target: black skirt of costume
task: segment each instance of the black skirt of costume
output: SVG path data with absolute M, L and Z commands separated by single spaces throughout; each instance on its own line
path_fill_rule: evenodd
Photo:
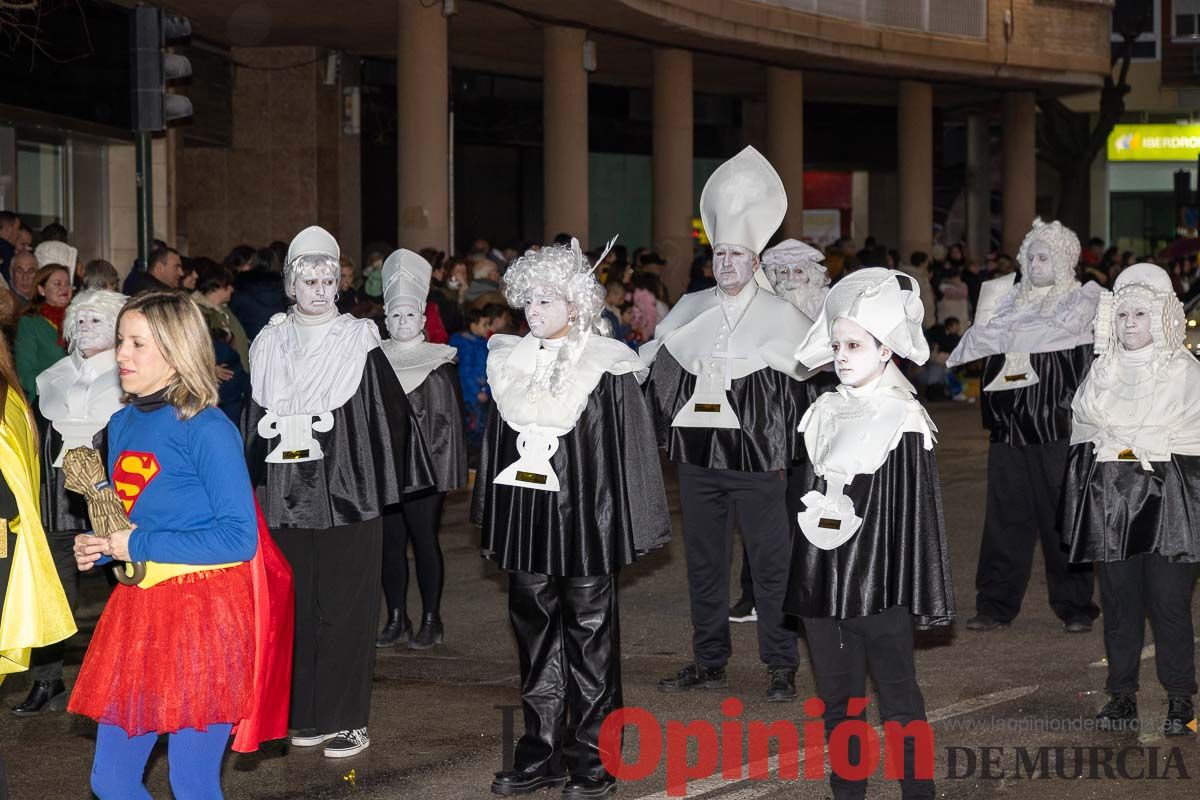
M 463 423 L 461 386 L 455 364 L 447 363 L 435 368 L 416 389 L 408 395 L 415 419 L 429 453 L 437 491 L 444 492 L 466 487 L 468 471 Z
M 1042 444 L 1068 438 L 1071 432 L 1071 405 L 1075 392 L 1087 374 L 1094 359 L 1094 345 L 1089 343 L 1072 349 L 1030 355 L 1032 371 L 1040 378 L 1038 383 L 1024 388 L 980 393 L 984 427 L 990 431 L 990 441 L 1021 447 L 1031 444 Z M 1005 355 L 995 355 L 986 360 L 981 385 L 986 386 L 1000 373 L 1005 361 Z
M 874 475 L 856 475 L 846 490 L 862 523 L 858 533 L 834 550 L 823 550 L 811 544 L 800 530 L 793 516 L 793 549 L 788 591 L 783 611 L 805 618 L 828 617 L 843 619 L 878 614 L 895 606 L 906 607 L 921 626 L 950 624 L 955 614 L 954 599 L 936 459 L 932 450 L 924 450 L 922 434 L 912 432 L 903 434 L 901 441 Z M 808 467 L 812 490 L 825 491 L 826 481 L 813 475 Z
M 571 432 L 559 438 L 559 445 L 550 462 L 562 486 L 558 493 L 493 483 L 495 476 L 518 459 L 517 434 L 493 408 L 487 423 L 472 503 L 471 520 L 482 527 L 481 553 L 505 570 L 568 577 L 596 576 L 614 573 L 639 555 L 666 543 L 670 536 L 670 521 L 657 450 L 649 445 L 654 441 L 652 423 L 634 376 L 605 374 L 590 395 L 585 409 Z
M 86 500 L 83 495 L 67 491 L 65 487 L 65 474 L 62 469 L 52 466 L 52 462 L 63 445 L 62 437 L 45 417 L 35 410 L 35 415 L 39 433 L 41 456 L 41 471 L 42 489 L 40 499 L 43 526 L 47 534 L 69 532 L 74 534 L 91 530 L 91 524 L 88 518 Z M 106 463 L 107 443 L 106 428 L 102 428 L 93 437 L 92 445 L 101 455 L 102 463 Z
M 696 377 L 684 369 L 664 346 L 658 352 L 644 390 L 653 418 L 658 447 L 666 448 L 670 461 L 708 468 L 758 472 L 782 470 L 805 458 L 806 450 L 798 426 L 815 395 L 807 381 L 799 381 L 769 367 L 732 381 L 731 389 L 726 393 L 741 424 L 739 429 L 673 427 L 671 423 L 677 413 L 692 396 L 696 386 Z
M 1071 446 L 1063 492 L 1062 535 L 1072 563 L 1123 561 L 1142 554 L 1157 554 L 1175 562 L 1200 562 L 1200 456 L 1173 455 L 1168 462 L 1152 462 L 1153 472 L 1146 472 L 1137 461 L 1097 462 L 1092 442 Z
M 260 438 L 256 428 L 266 411 L 253 399 L 248 403 L 243 422 L 248 468 L 269 528 L 325 529 L 355 524 L 381 517 L 385 506 L 400 502 L 404 492 L 432 486 L 435 482 L 427 451 L 409 440 L 417 434 L 412 431 L 413 410 L 389 362 L 379 347 L 368 354 L 359 388 L 344 405 L 332 411 L 334 423 L 330 432 L 312 432 L 325 454 L 321 460 L 287 464 L 265 463 L 265 459 L 276 441 Z

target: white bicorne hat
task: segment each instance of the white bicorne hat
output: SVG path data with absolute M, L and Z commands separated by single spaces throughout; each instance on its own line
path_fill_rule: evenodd
M 424 308 L 430 288 L 432 268 L 428 261 L 418 254 L 406 249 L 399 249 L 390 254 L 384 262 L 382 269 L 382 280 L 384 304 L 386 309 L 402 298 L 409 298 L 415 300 L 420 308 Z
M 756 255 L 760 254 L 783 220 L 787 209 L 787 199 L 782 180 L 767 159 L 753 147 L 749 146 L 716 169 L 705 184 L 700 201 L 701 217 L 708 240 L 715 247 L 720 244 L 743 246 Z
M 304 229 L 295 236 L 289 245 L 285 265 L 290 264 L 298 258 L 307 255 L 326 255 L 337 261 L 340 257 L 340 248 L 335 238 L 327 231 L 321 227 L 315 225 Z
M 64 242 L 56 241 L 47 241 L 38 245 L 34 252 L 39 268 L 52 264 L 60 264 L 69 271 L 69 278 L 73 283 L 77 260 L 78 252 L 76 248 Z
M 911 277 L 900 271 L 883 268 L 867 268 L 852 272 L 833 285 L 826 297 L 820 314 L 796 352 L 796 358 L 808 368 L 814 369 L 832 361 L 834 356 L 831 346 L 832 323 L 838 318 L 850 319 L 860 325 L 894 353 L 919 365 L 924 364 L 929 359 L 929 348 L 922 330 L 924 311 L 918 287 Z

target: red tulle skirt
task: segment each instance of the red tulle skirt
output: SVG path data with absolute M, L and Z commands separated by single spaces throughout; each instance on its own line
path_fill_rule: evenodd
M 247 563 L 233 568 L 192 573 L 167 580 L 148 589 L 119 585 L 114 590 L 98 622 L 71 697 L 69 711 L 124 729 L 131 737 L 150 732 L 168 733 L 191 727 L 202 730 L 214 723 L 235 723 L 247 717 L 253 702 L 255 658 L 255 618 L 251 566 Z

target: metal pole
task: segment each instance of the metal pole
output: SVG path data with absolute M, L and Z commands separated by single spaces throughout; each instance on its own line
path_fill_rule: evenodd
M 148 260 L 150 252 L 153 226 L 152 217 L 153 210 L 152 193 L 152 134 L 146 131 L 137 131 L 135 136 L 136 183 L 137 199 L 138 237 L 138 259 L 142 269 L 148 268 Z

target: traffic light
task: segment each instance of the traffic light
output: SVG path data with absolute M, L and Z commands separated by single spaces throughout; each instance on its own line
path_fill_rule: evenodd
M 189 38 L 191 34 L 191 24 L 188 18 L 157 8 L 138 5 L 132 12 L 130 18 L 130 69 L 132 130 L 152 132 L 165 130 L 167 122 L 192 116 L 192 103 L 186 96 L 166 93 L 169 82 L 191 76 L 192 71 L 190 62 L 186 57 L 164 51 L 169 44 Z

